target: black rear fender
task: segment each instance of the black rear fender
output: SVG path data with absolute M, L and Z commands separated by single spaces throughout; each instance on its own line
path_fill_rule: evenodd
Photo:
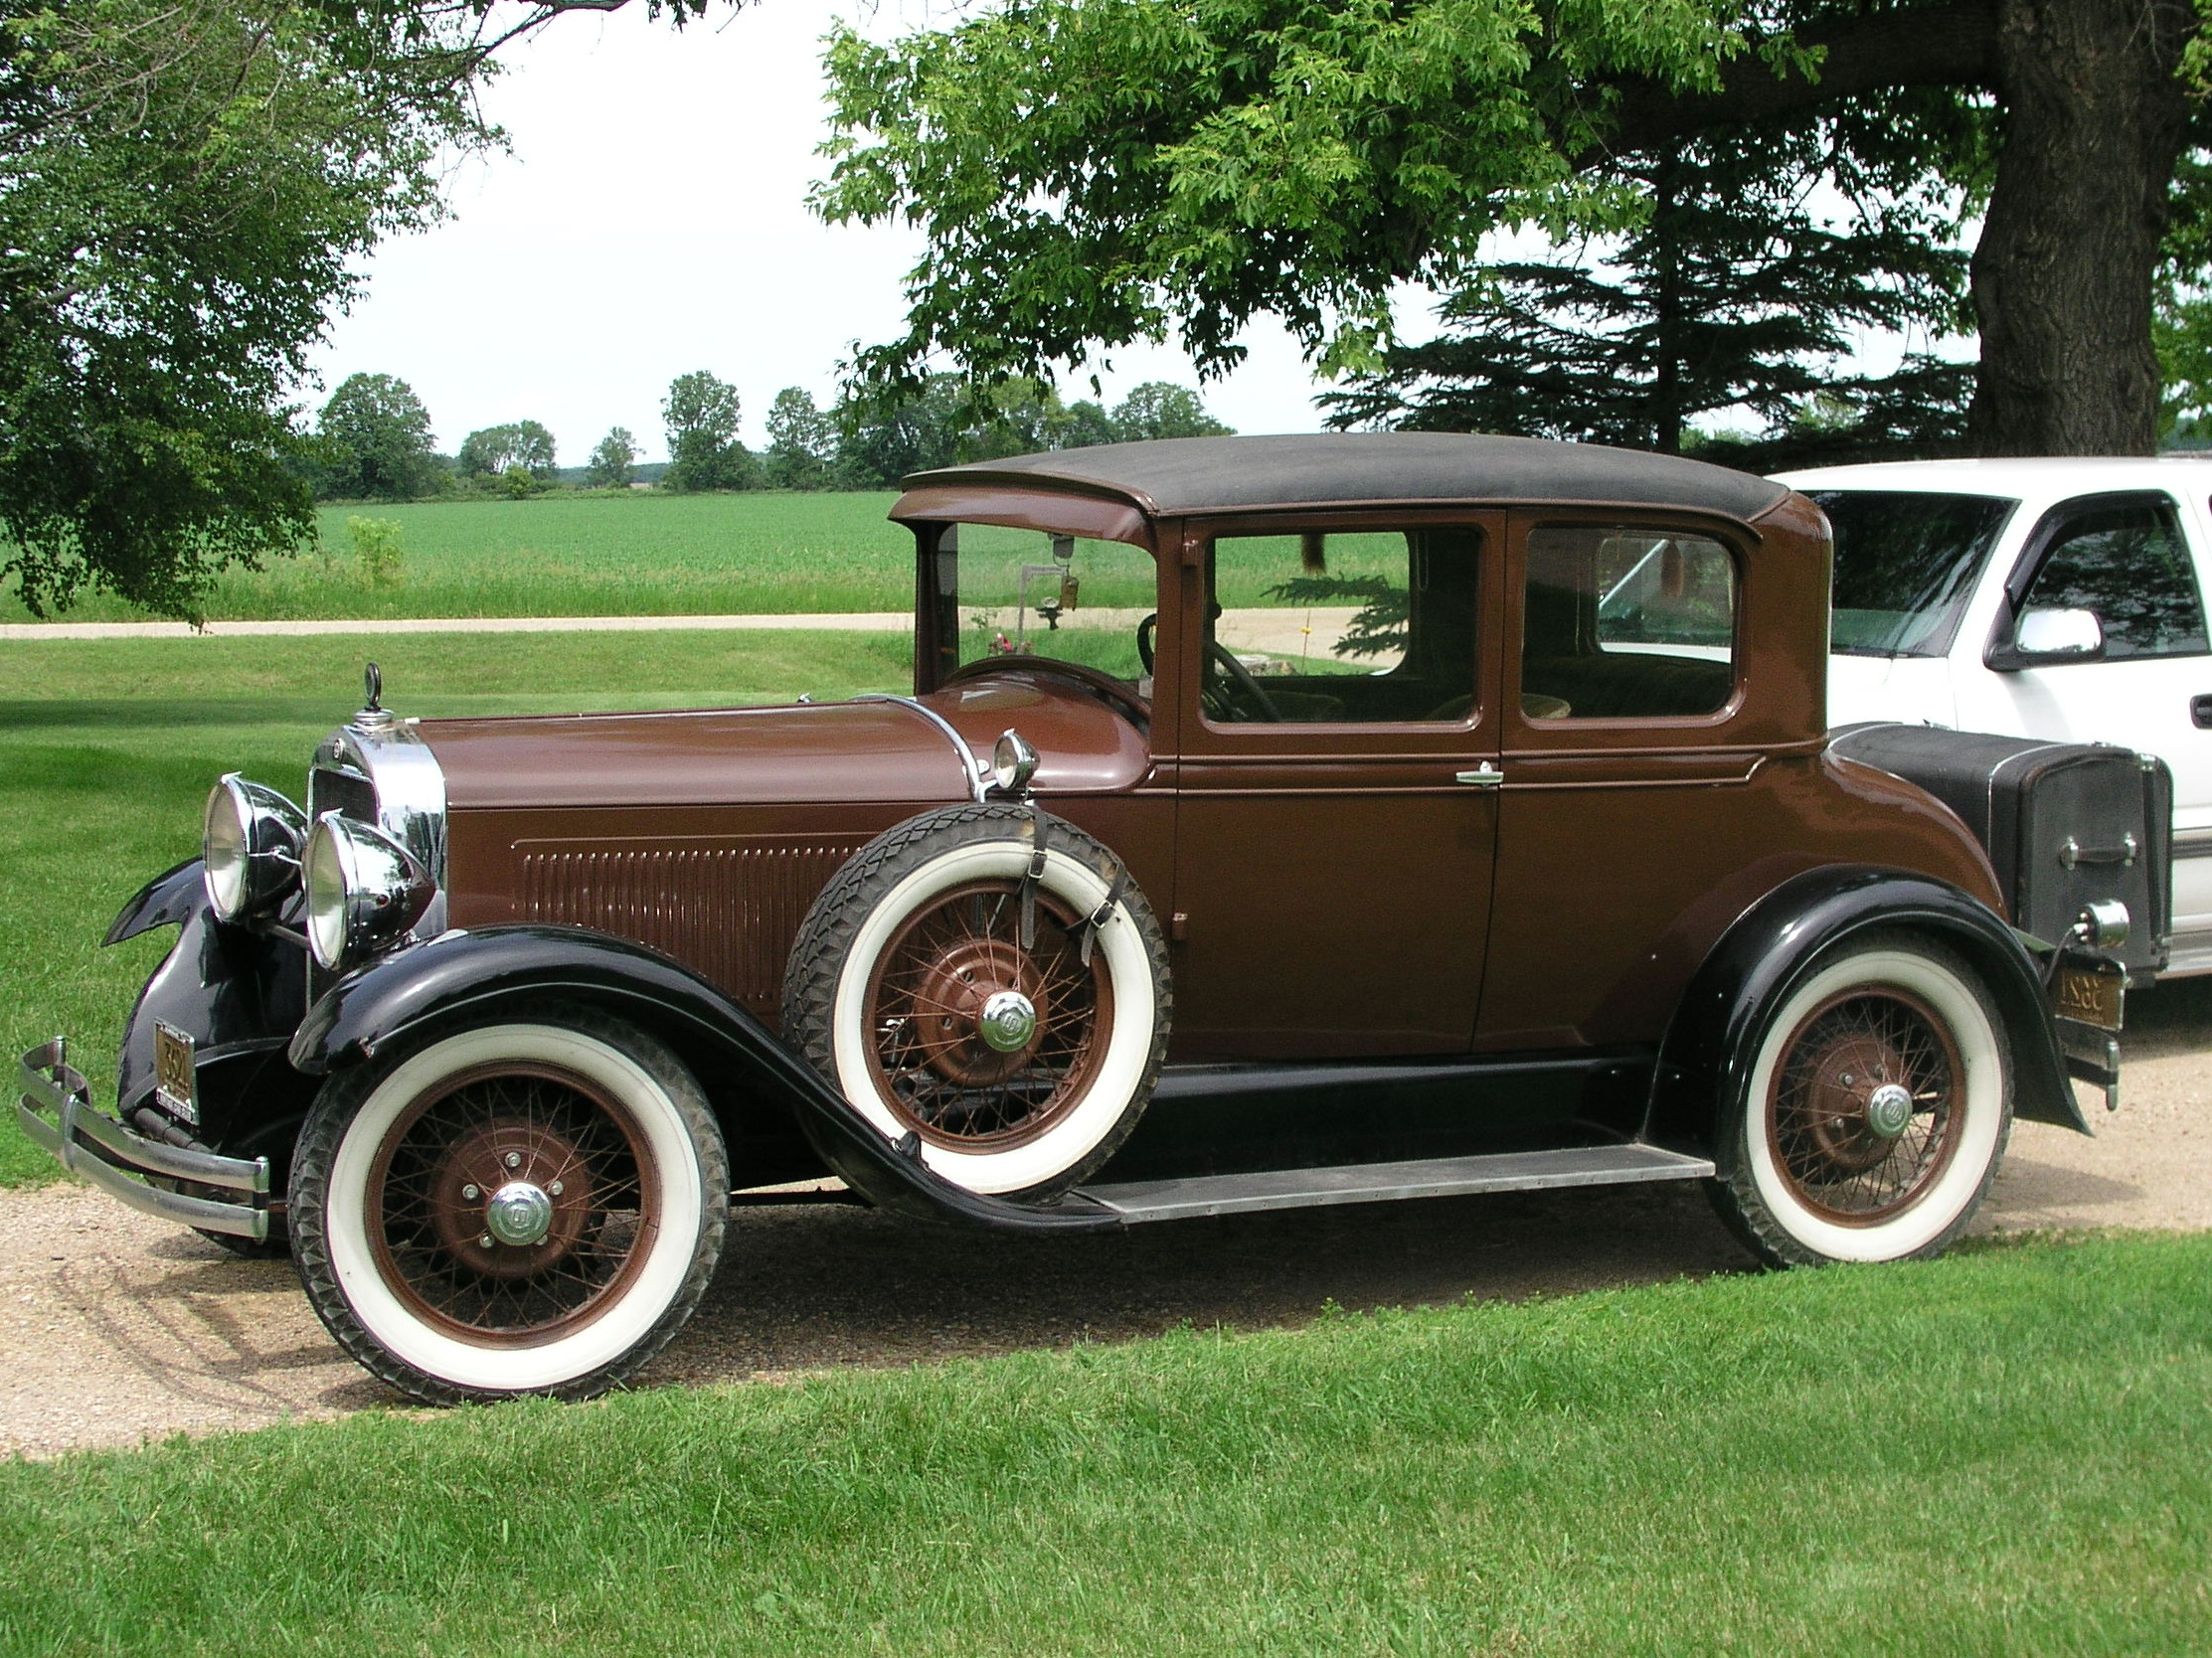
M 590 1003 L 652 1031 L 684 1057 L 710 1094 L 782 1108 L 793 1114 L 829 1168 L 873 1205 L 910 1216 L 1008 1230 L 1093 1230 L 1119 1224 L 1110 1213 L 1087 1208 L 1035 1208 L 973 1194 L 946 1182 L 888 1141 L 753 1015 L 676 961 L 636 943 L 582 928 L 521 925 L 452 932 L 403 949 L 347 976 L 309 1009 L 289 1047 L 290 1064 L 301 1073 L 317 1075 L 368 1062 L 454 1024 L 554 1000 Z
M 1738 918 L 1703 960 L 1668 1027 L 1655 1072 L 1646 1132 L 1660 1144 L 1711 1153 L 1728 1140 L 1716 1129 L 1744 1093 L 1767 1022 L 1820 957 L 1847 940 L 1875 929 L 1916 931 L 1942 942 L 1968 960 L 1997 1006 L 2011 1047 L 2016 1116 L 2092 1132 L 2073 1092 L 2035 961 L 2002 919 L 1964 892 L 1930 877 L 1863 867 L 1828 868 L 1803 873 L 1781 885 Z

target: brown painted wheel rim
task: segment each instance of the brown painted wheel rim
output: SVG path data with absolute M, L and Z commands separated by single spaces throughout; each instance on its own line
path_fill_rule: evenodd
M 1768 1093 L 1766 1130 L 1775 1165 L 1794 1198 L 1823 1220 L 1847 1226 L 1879 1225 L 1907 1211 L 1940 1180 L 1957 1149 L 1965 1075 L 1959 1052 L 1945 1019 L 1920 997 L 1899 987 L 1856 988 L 1828 998 L 1808 1012 L 1786 1042 Z M 1869 1107 L 1877 1088 L 1900 1085 L 1911 1095 L 1911 1115 L 1902 1134 L 1881 1135 L 1870 1121 Z
M 561 1067 L 500 1062 L 457 1073 L 413 1101 L 386 1131 L 370 1169 L 365 1211 L 373 1258 L 386 1284 L 415 1318 L 478 1346 L 530 1347 L 558 1340 L 591 1323 L 617 1303 L 648 1257 L 660 1227 L 661 1182 L 645 1131 L 630 1109 L 596 1081 Z M 550 1196 L 551 1214 L 542 1239 L 521 1245 L 493 1240 L 487 1219 L 489 1201 L 503 1186 L 524 1181 Z
M 1112 1030 L 1112 996 L 1103 948 L 1086 965 L 1080 956 L 1078 912 L 1041 887 L 1035 894 L 1035 943 L 1025 950 L 1020 943 L 1020 887 L 1009 880 L 964 883 L 932 899 L 907 919 L 876 960 L 862 1008 L 871 1077 L 883 1101 L 899 1121 L 933 1145 L 972 1152 L 1004 1150 L 1030 1142 L 1051 1130 L 1081 1102 L 1104 1058 Z M 998 991 L 1020 992 L 1036 1010 L 1036 1032 L 1022 1048 L 1003 1054 L 983 1042 L 978 1021 L 984 1004 Z

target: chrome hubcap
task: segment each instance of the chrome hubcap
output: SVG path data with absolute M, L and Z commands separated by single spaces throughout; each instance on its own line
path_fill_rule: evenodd
M 1037 1033 L 1037 1018 L 1034 1006 L 1029 998 L 1017 991 L 1001 990 L 987 997 L 979 1017 L 978 1032 L 985 1045 L 998 1053 L 1015 1053 L 1026 1047 Z
M 515 1181 L 502 1186 L 491 1198 L 486 1209 L 486 1229 L 499 1243 L 512 1246 L 531 1246 L 541 1242 L 550 1230 L 554 1214 L 553 1200 L 546 1191 L 529 1181 Z
M 1909 1090 L 1901 1084 L 1889 1082 L 1876 1087 L 1869 1095 L 1865 1111 L 1867 1125 L 1875 1134 L 1888 1138 L 1896 1138 L 1904 1133 L 1911 1121 L 1913 1100 Z

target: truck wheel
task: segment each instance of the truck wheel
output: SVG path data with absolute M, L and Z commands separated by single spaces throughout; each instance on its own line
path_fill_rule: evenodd
M 2011 1063 L 2000 1017 L 1972 968 L 1953 951 L 1920 937 L 1888 933 L 1848 946 L 1822 961 L 1775 1013 L 1760 1036 L 1748 1086 L 1723 1125 L 1723 1176 L 1712 1188 L 1722 1215 L 1757 1252 L 1773 1264 L 1881 1261 L 1937 1255 L 1965 1228 L 1990 1185 L 2009 1134 L 2012 1111 Z
M 409 1396 L 434 1405 L 538 1394 L 580 1400 L 621 1384 L 662 1348 L 695 1308 L 719 1256 L 727 1215 L 728 1165 L 722 1134 L 695 1080 L 668 1048 L 642 1032 L 591 1010 L 571 1009 L 452 1031 L 414 1050 L 336 1075 L 322 1088 L 302 1127 L 289 1183 L 289 1217 L 295 1258 L 310 1301 L 330 1333 L 368 1370 Z
M 801 928 L 788 964 L 783 1003 L 783 1035 L 890 1140 L 915 1136 L 919 1156 L 936 1174 L 971 1191 L 1036 1201 L 1062 1193 L 1101 1167 L 1132 1130 L 1150 1095 L 1164 1053 L 1171 1008 L 1164 941 L 1153 913 L 1111 853 L 1080 829 L 1021 804 L 951 806 L 908 820 L 864 848 L 821 893 Z M 1041 824 L 1045 857 L 1029 886 Z

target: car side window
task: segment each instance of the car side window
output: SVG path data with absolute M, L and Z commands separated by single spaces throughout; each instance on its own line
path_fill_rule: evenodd
M 1728 550 L 1712 539 L 1651 526 L 1579 524 L 1538 526 L 1528 536 L 1523 617 L 1522 714 L 1532 721 L 1697 717 L 1716 713 L 1727 705 L 1735 684 L 1734 653 L 1738 606 L 1736 564 Z
M 2188 549 L 2172 503 L 2137 498 L 2067 509 L 2019 607 L 2019 613 L 2043 609 L 2091 611 L 2102 626 L 2106 659 L 2201 654 L 2208 651 L 2206 622 Z
M 1452 526 L 1389 531 L 1328 532 L 1216 538 L 1207 563 L 1208 609 L 1200 701 L 1209 724 L 1263 723 L 1296 725 L 1411 723 L 1464 724 L 1474 716 L 1477 564 L 1482 536 L 1476 528 Z

